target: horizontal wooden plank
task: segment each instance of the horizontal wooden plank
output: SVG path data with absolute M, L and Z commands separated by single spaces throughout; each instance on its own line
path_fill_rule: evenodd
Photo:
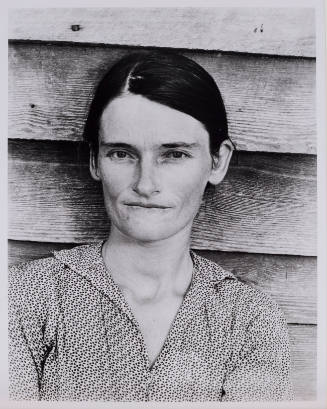
M 314 8 L 242 8 L 200 7 L 166 8 L 116 8 L 32 9 L 11 9 L 9 13 L 9 39 L 103 43 L 111 44 L 216 50 L 311 57 L 315 56 L 315 23 Z
M 315 154 L 316 150 L 315 101 L 315 61 L 310 59 L 279 58 L 246 55 L 193 52 L 183 53 L 194 59 L 210 72 L 220 87 L 226 106 L 229 122 L 230 135 L 240 150 Z M 81 140 L 88 108 L 96 85 L 104 73 L 118 58 L 134 50 L 134 48 L 77 46 L 50 44 L 13 43 L 9 48 L 9 137 L 21 139 Z
M 315 264 L 311 258 L 284 256 L 250 255 L 238 253 L 216 253 L 200 252 L 200 254 L 216 261 L 234 271 L 240 278 L 253 284 L 258 288 L 270 293 L 280 305 L 286 315 L 287 321 L 305 317 L 306 312 L 302 317 L 292 316 L 302 297 L 304 305 L 303 310 L 314 303 L 312 299 L 315 282 Z M 292 379 L 296 400 L 314 400 L 316 388 L 316 325 L 297 325 L 289 324 L 288 327 L 290 336 L 292 365 Z M 42 243 L 9 241 L 9 263 L 14 264 L 18 262 L 27 261 L 37 258 L 50 256 L 50 250 L 57 250 L 74 246 L 74 244 L 56 243 Z M 285 279 L 286 274 L 282 271 L 283 265 L 287 271 L 287 279 Z M 236 269 L 242 269 L 243 273 L 237 273 Z M 286 304 L 284 296 L 289 298 Z M 307 285 L 307 293 L 304 291 Z M 281 295 L 277 294 L 280 290 Z
M 317 379 L 316 375 L 317 361 L 317 349 L 316 345 L 317 339 L 316 326 L 306 325 L 289 325 L 289 330 L 291 349 L 292 371 L 292 378 L 295 400 L 316 400 L 316 383 Z
M 316 223 L 316 164 L 314 156 L 239 152 L 234 159 L 226 178 L 215 190 L 209 191 L 194 223 L 192 237 L 192 247 L 199 249 L 252 252 L 257 253 L 315 255 Z M 89 174 L 86 158 L 82 151 L 78 163 L 76 146 L 72 143 L 58 143 L 14 140 L 9 142 L 9 195 L 10 199 L 9 214 L 9 238 L 19 240 L 66 242 L 85 242 L 101 239 L 107 236 L 109 227 L 106 218 L 100 185 L 92 180 Z
M 312 257 L 271 255 L 266 255 L 228 252 L 219 252 L 197 251 L 197 253 L 216 262 L 226 269 L 233 272 L 239 279 L 258 289 L 263 291 L 270 295 L 280 306 L 284 313 L 288 323 L 316 324 L 316 259 Z M 10 265 L 45 257 L 51 256 L 51 251 L 64 249 L 74 247 L 75 243 L 50 243 L 17 241 L 9 240 L 8 247 L 8 257 Z

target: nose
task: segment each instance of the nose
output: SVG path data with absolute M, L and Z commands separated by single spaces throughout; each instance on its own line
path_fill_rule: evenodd
M 138 166 L 136 172 L 136 179 L 133 187 L 133 191 L 139 195 L 145 197 L 149 197 L 154 194 L 159 193 L 160 189 L 159 188 L 159 183 L 156 166 L 150 158 L 144 158 L 138 162 Z

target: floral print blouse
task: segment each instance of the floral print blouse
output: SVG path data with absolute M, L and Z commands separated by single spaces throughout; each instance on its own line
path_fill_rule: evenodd
M 9 324 L 10 394 L 12 399 L 35 400 L 97 400 L 120 401 L 201 401 L 288 400 L 293 398 L 290 382 L 290 359 L 287 327 L 281 311 L 269 297 L 239 281 L 230 273 L 225 271 L 218 265 L 191 252 L 194 266 L 192 281 L 171 327 L 162 349 L 154 364 L 150 367 L 144 340 L 130 308 L 105 266 L 101 254 L 102 241 L 95 244 L 79 246 L 72 249 L 55 252 L 53 257 L 13 266 L 9 273 Z

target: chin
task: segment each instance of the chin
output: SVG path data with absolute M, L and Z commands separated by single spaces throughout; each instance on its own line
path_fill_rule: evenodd
M 136 241 L 146 243 L 158 241 L 166 239 L 173 236 L 178 233 L 175 226 L 171 229 L 165 223 L 165 226 L 157 226 L 153 225 L 149 226 L 144 225 L 137 228 L 135 226 L 128 228 L 123 231 L 125 235 Z

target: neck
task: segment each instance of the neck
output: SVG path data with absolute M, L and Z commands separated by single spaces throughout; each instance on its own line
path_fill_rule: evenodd
M 178 295 L 179 297 L 184 295 L 191 281 L 193 266 L 189 251 L 190 231 L 182 231 L 170 238 L 154 242 L 137 242 L 125 236 L 113 227 L 109 237 L 103 247 L 103 259 L 115 282 L 123 291 L 144 302 L 159 300 L 163 297 Z

